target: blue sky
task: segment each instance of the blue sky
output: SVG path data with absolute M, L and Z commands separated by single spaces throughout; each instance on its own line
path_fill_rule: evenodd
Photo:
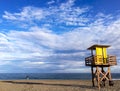
M 112 54 L 117 56 L 117 61 L 118 65 L 113 67 L 112 68 L 112 72 L 120 72 L 120 36 L 120 1 L 118 0 L 0 0 L 0 73 L 9 73 L 7 72 L 14 73 L 30 73 L 35 72 L 40 73 L 38 72 L 49 73 L 71 73 L 90 72 L 90 67 L 85 67 L 84 58 L 90 55 L 90 51 L 85 50 L 90 46 L 99 42 L 102 44 L 108 44 L 112 46 L 108 50 L 108 54 Z

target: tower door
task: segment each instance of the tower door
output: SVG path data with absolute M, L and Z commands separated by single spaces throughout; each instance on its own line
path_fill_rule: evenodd
M 106 64 L 107 60 L 107 53 L 106 48 L 100 47 L 96 47 L 96 64 Z

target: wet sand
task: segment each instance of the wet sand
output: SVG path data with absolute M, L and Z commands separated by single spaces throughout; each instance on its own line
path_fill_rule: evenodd
M 0 84 L 0 91 L 97 91 L 100 89 L 98 89 L 96 85 L 96 87 L 92 87 L 92 85 L 91 80 L 6 80 L 2 81 L 1 79 Z M 100 91 L 120 91 L 120 80 L 115 80 L 114 82 L 114 86 L 111 86 L 111 88 L 108 84 L 108 82 L 107 82 L 105 87 L 101 88 Z

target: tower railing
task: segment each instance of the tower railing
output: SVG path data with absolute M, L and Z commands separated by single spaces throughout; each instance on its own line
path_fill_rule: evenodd
M 86 57 L 85 60 L 85 65 L 88 66 L 102 65 L 112 65 L 110 66 L 114 65 L 117 65 L 116 58 L 116 56 L 110 55 L 107 56 L 107 58 L 105 58 L 101 55 L 91 55 L 93 56 Z

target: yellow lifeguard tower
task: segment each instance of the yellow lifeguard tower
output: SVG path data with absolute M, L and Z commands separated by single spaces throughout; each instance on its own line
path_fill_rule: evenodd
M 107 52 L 107 48 L 111 46 L 107 45 L 94 45 L 90 47 L 89 46 L 88 50 L 91 50 L 91 56 L 85 58 L 85 65 L 87 66 L 91 66 L 92 79 L 92 83 L 94 87 L 95 85 L 95 79 L 97 82 L 97 84 L 100 89 L 101 86 L 105 86 L 105 82 L 108 80 L 109 81 L 109 85 L 112 86 L 113 86 L 114 83 L 113 83 L 110 70 L 110 66 L 117 65 L 116 58 L 116 56 L 108 55 Z

